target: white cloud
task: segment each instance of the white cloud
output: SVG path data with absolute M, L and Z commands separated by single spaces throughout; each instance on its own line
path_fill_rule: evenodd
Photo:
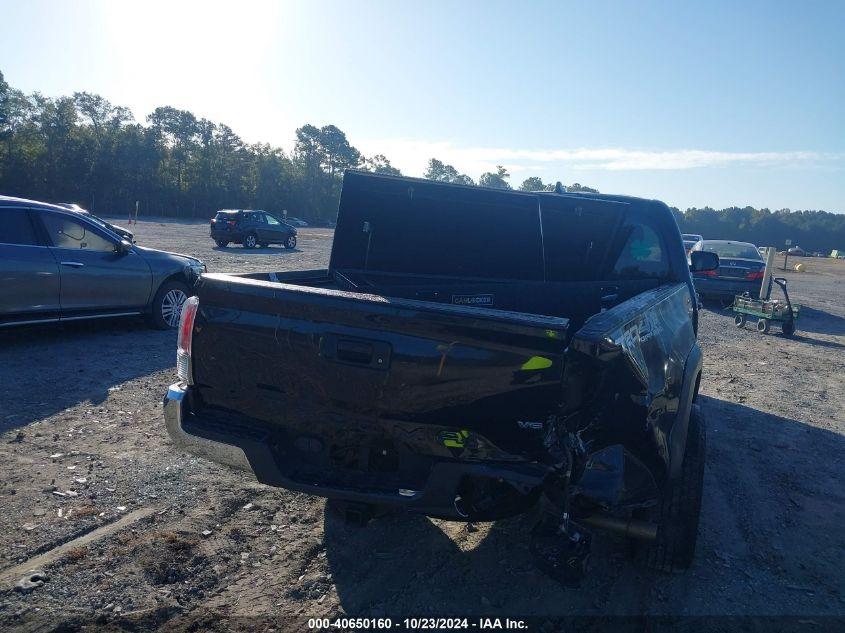
M 446 141 L 429 141 L 399 138 L 395 139 L 373 139 L 355 144 L 366 155 L 383 154 L 407 175 L 421 175 L 425 170 L 428 160 L 433 157 L 453 165 L 460 171 L 475 177 L 486 171 L 495 170 L 496 165 L 504 165 L 512 174 L 551 169 L 557 165 L 570 170 L 628 171 L 647 170 L 685 170 L 701 168 L 734 166 L 779 167 L 805 166 L 843 160 L 843 155 L 808 151 L 772 152 L 730 152 L 686 149 L 674 150 L 649 150 L 625 148 L 607 148 L 547 149 L 543 150 L 482 147 L 461 147 Z

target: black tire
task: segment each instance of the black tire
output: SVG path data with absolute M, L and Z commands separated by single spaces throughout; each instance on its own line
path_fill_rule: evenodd
M 164 283 L 160 286 L 152 302 L 150 318 L 153 326 L 161 330 L 174 329 L 178 326 L 182 306 L 190 294 L 189 287 L 182 281 L 172 280 Z
M 288 249 L 292 249 L 296 247 L 297 242 L 297 238 L 295 235 L 291 235 L 287 237 L 284 243 L 285 248 Z
M 706 447 L 706 427 L 704 418 L 699 406 L 694 404 L 691 410 L 683 464 L 680 475 L 667 483 L 667 487 L 660 506 L 657 539 L 646 546 L 646 564 L 653 569 L 665 572 L 679 572 L 689 568 L 693 562 L 697 538 L 701 507 Z
M 215 240 L 218 247 L 224 248 L 228 246 L 229 242 L 230 241 L 220 239 L 216 240 Z
M 256 234 L 252 233 L 249 233 L 244 236 L 242 244 L 243 248 L 251 249 L 257 246 L 258 242 Z
M 783 335 L 787 337 L 791 337 L 795 331 L 795 325 L 794 321 L 786 321 L 782 323 L 781 328 Z
M 770 320 L 762 318 L 758 320 L 756 326 L 757 331 L 764 334 L 768 333 L 770 329 Z
M 746 316 L 743 314 L 737 314 L 735 317 L 734 322 L 736 327 L 740 328 L 744 327 L 744 326 L 746 322 Z

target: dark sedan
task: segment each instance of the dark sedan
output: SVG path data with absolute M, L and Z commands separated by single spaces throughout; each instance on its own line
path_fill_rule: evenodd
M 765 269 L 765 263 L 755 245 L 744 242 L 721 240 L 702 240 L 693 247 L 693 251 L 704 251 L 716 253 L 719 257 L 720 264 L 718 270 L 697 272 L 692 275 L 697 292 L 704 298 L 731 299 L 736 295 L 746 292 L 755 297 L 759 296 Z
M 220 247 L 226 247 L 230 243 L 239 243 L 245 248 L 266 247 L 272 244 L 281 244 L 290 249 L 295 248 L 297 241 L 297 229 L 267 212 L 259 210 L 220 210 L 210 222 L 210 235 Z
M 145 314 L 156 327 L 164 329 L 177 327 L 183 305 L 197 277 L 205 271 L 205 265 L 195 258 L 137 246 L 85 215 L 58 205 L 0 196 L 0 328 L 18 325 Z

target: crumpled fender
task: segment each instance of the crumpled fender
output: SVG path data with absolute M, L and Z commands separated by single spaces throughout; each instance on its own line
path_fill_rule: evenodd
M 680 474 L 683 462 L 691 409 L 698 392 L 703 363 L 703 355 L 699 344 L 694 344 L 686 360 L 684 371 L 684 375 L 675 422 L 672 427 L 669 438 L 670 449 L 669 478 L 673 479 Z

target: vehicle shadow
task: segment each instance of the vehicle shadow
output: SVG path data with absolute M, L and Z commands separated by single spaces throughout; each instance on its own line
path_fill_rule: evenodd
M 301 249 L 297 248 L 289 249 L 282 246 L 276 247 L 271 246 L 266 248 L 258 247 L 250 249 L 246 248 L 228 246 L 226 247 L 214 246 L 211 250 L 222 253 L 236 253 L 246 255 L 271 254 L 292 254 L 302 252 Z
M 834 341 L 828 341 L 802 335 L 800 330 L 790 338 L 793 340 L 805 343 L 811 345 L 824 348 L 841 350 L 845 350 L 845 344 Z
M 845 589 L 840 570 L 845 539 L 839 526 L 845 503 L 840 495 L 830 501 L 830 490 L 842 490 L 845 479 L 837 461 L 845 449 L 845 437 L 833 432 L 731 402 L 701 396 L 701 402 L 708 420 L 708 452 L 703 510 L 694 566 L 688 573 L 669 575 L 649 571 L 631 557 L 625 539 L 599 531 L 594 534 L 590 572 L 579 590 L 567 590 L 537 569 L 528 550 L 528 534 L 534 522 L 530 514 L 468 530 L 465 524 L 434 521 L 417 515 L 396 515 L 377 519 L 363 528 L 350 525 L 327 507 L 324 523 L 324 539 L 327 559 L 343 611 L 351 615 L 504 615 L 517 613 L 527 616 L 575 615 L 702 614 L 708 615 L 796 613 L 794 604 L 786 604 L 784 585 L 826 587 L 832 591 Z M 808 596 L 801 612 L 824 613 L 837 609 L 822 591 Z M 716 595 L 731 595 L 731 601 L 712 599 Z
M 798 323 L 798 330 L 815 333 L 841 336 L 845 334 L 845 318 L 823 311 L 808 307 L 802 306 Z
M 107 399 L 111 390 L 127 381 L 175 366 L 175 331 L 153 330 L 142 318 L 132 319 L 102 319 L 36 327 L 25 327 L 0 331 L 0 432 L 22 427 L 85 401 L 97 406 Z
M 727 297 L 717 298 L 707 296 L 709 297 L 699 297 L 702 307 L 711 311 L 719 313 L 720 312 L 731 312 L 731 306 L 733 305 L 734 297 Z

